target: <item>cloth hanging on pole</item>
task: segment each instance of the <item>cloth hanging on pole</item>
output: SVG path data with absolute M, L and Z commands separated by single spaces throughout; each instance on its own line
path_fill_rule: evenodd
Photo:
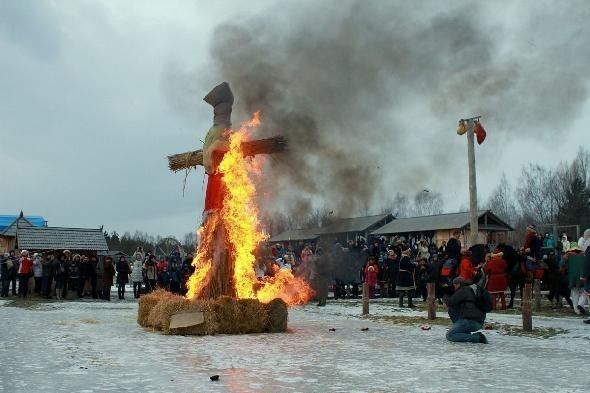
M 477 121 L 475 124 L 475 132 L 477 140 L 477 142 L 480 146 L 483 143 L 486 138 L 487 134 L 485 130 L 481 124 L 481 122 Z

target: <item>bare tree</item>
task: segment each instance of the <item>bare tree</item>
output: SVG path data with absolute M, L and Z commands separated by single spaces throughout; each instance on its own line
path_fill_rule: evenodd
M 333 222 L 334 218 L 334 212 L 325 207 L 317 208 L 312 211 L 308 217 L 304 227 L 309 228 L 317 228 L 324 227 L 328 225 Z
M 516 192 L 516 198 L 524 216 L 537 223 L 549 223 L 553 222 L 557 215 L 559 203 L 559 185 L 555 183 L 561 182 L 561 177 L 552 171 L 537 164 L 529 164 L 523 168 Z
M 491 210 L 501 218 L 513 226 L 517 222 L 519 213 L 517 207 L 512 188 L 508 181 L 505 173 L 503 173 L 498 186 L 494 189 L 485 205 L 487 209 Z
M 195 252 L 196 248 L 196 243 L 197 239 L 196 232 L 192 231 L 191 232 L 187 232 L 184 236 L 182 245 L 186 252 L 193 253 Z
M 410 202 L 407 196 L 403 193 L 397 192 L 394 197 L 386 201 L 382 206 L 380 210 L 382 214 L 390 213 L 397 218 L 409 217 L 411 214 L 412 207 Z
M 439 192 L 435 192 L 425 190 L 417 192 L 414 196 L 413 203 L 414 215 L 420 216 L 440 214 L 443 212 L 443 201 L 442 196 Z

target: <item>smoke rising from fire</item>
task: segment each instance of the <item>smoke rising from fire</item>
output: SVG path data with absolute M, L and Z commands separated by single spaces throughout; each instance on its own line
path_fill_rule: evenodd
M 590 36 L 586 27 L 590 7 L 583 1 L 562 3 L 558 6 L 542 2 L 494 4 L 456 2 L 309 1 L 305 2 L 283 2 L 253 18 L 225 22 L 215 28 L 210 49 L 214 67 L 200 72 L 204 92 L 211 87 L 211 71 L 230 83 L 236 97 L 235 112 L 239 118 L 261 109 L 265 134 L 279 133 L 288 137 L 291 149 L 288 155 L 269 159 L 267 182 L 260 186 L 292 211 L 308 211 L 313 204 L 322 203 L 342 217 L 372 208 L 396 190 L 415 190 L 430 185 L 444 192 L 450 178 L 462 175 L 464 170 L 464 145 L 454 133 L 458 117 L 481 114 L 497 149 L 523 138 L 546 138 L 549 142 L 560 141 L 560 135 L 575 118 L 587 97 Z

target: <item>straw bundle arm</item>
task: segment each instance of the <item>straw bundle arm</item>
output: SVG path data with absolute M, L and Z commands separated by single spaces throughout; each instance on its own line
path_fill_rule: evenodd
M 257 140 L 242 142 L 242 150 L 245 156 L 252 156 L 260 154 L 272 154 L 281 152 L 285 150 L 287 146 L 287 140 L 282 136 L 275 136 L 273 137 Z M 168 156 L 169 165 L 169 169 L 174 172 L 192 168 L 203 165 L 203 154 L 202 150 L 192 151 Z

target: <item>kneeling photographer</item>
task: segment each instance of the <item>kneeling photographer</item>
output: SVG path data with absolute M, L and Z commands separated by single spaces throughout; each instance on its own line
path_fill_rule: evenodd
M 445 336 L 449 341 L 458 342 L 465 342 L 482 343 L 487 344 L 487 339 L 484 334 L 478 331 L 482 329 L 486 316 L 486 312 L 491 311 L 491 300 L 489 295 L 486 290 L 475 284 L 472 284 L 461 277 L 456 277 L 453 282 L 455 293 L 447 300 L 448 312 L 453 324 Z

